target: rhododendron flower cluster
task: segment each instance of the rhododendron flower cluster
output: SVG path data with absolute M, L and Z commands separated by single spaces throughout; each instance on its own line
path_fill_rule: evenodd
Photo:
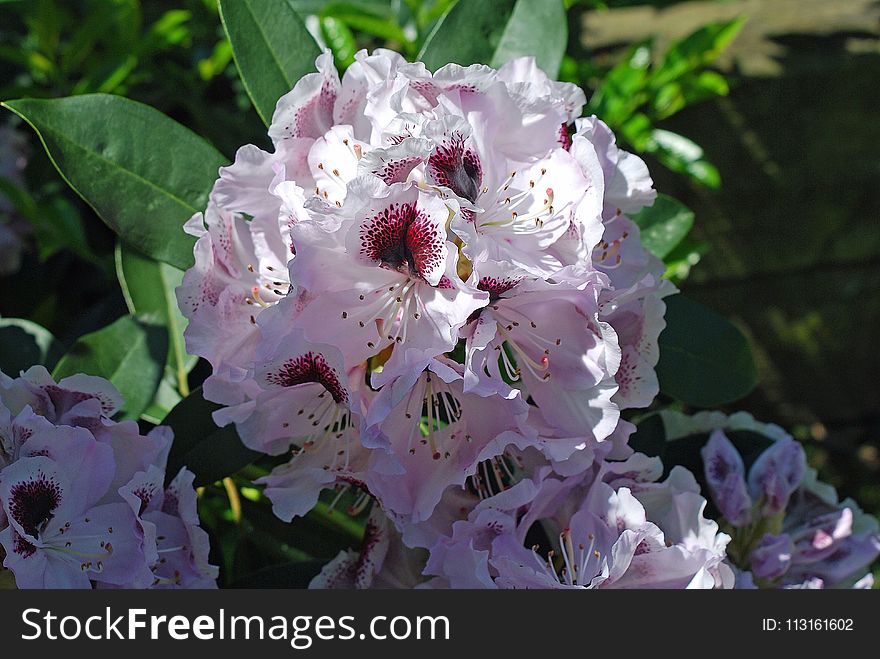
M 641 460 L 625 444 L 633 426 L 620 418 L 621 410 L 648 406 L 657 393 L 657 341 L 671 284 L 661 278 L 665 267 L 642 246 L 632 215 L 656 197 L 645 163 L 617 147 L 611 130 L 596 117 L 579 118 L 586 98 L 577 86 L 552 81 L 526 57 L 500 67 L 447 65 L 434 73 L 389 51 L 360 52 L 340 80 L 329 53 L 279 101 L 269 130 L 273 152 L 245 145 L 215 183 L 206 211 L 193 217 L 186 229 L 197 238 L 194 264 L 176 294 L 188 321 L 187 350 L 208 359 L 213 368 L 203 394 L 224 407 L 214 414 L 220 425 L 234 423 L 248 448 L 290 458 L 261 481 L 277 515 L 288 521 L 311 510 L 323 489 L 358 488 L 375 503 L 368 531 L 368 558 L 343 552 L 315 583 L 365 585 L 388 578 L 382 568 L 392 547 L 395 557 L 424 548 L 431 552 L 424 572 L 394 577 L 395 582 L 477 586 L 726 586 L 733 580 L 722 561 L 727 537 L 701 515 L 705 502 L 684 473 L 657 484 L 661 466 L 651 463 L 651 478 L 630 475 L 620 460 Z M 524 544 L 531 526 L 540 521 L 559 545 L 534 555 Z
M 575 476 L 562 477 L 546 464 L 489 498 L 450 488 L 431 532 L 410 528 L 401 536 L 385 516 L 373 509 L 361 552 L 341 552 L 312 582 L 311 587 L 350 588 L 354 587 L 483 588 L 731 588 L 735 573 L 725 561 L 725 549 L 730 537 L 719 532 L 718 525 L 704 516 L 706 503 L 693 476 L 683 467 L 675 467 L 663 482 L 657 482 L 664 468 L 658 459 L 635 453 L 625 461 L 597 460 L 589 469 Z M 426 538 L 429 545 L 429 556 L 420 547 Z M 543 542 L 529 544 L 538 536 Z
M 706 482 L 712 499 L 732 540 L 728 548 L 729 561 L 737 568 L 738 587 L 830 588 L 835 587 L 871 587 L 874 579 L 868 567 L 880 554 L 880 531 L 876 518 L 863 513 L 853 500 L 839 501 L 835 488 L 818 480 L 815 470 L 807 468 L 803 447 L 778 426 L 758 423 L 749 414 L 739 413 L 728 417 L 719 413 L 704 413 L 689 417 L 666 411 L 664 415 L 669 439 L 708 432 L 709 437 L 701 452 Z M 750 443 L 738 448 L 727 435 L 743 431 L 756 434 L 766 441 L 756 452 Z M 742 450 L 747 450 L 750 464 L 747 470 Z
M 173 437 L 170 429 L 159 426 L 143 437 L 134 421 L 113 422 L 111 418 L 123 404 L 120 395 L 108 381 L 87 375 L 74 375 L 56 383 L 43 366 L 34 366 L 14 380 L 0 371 L 0 539 L 5 557 L 2 565 L 12 571 L 18 588 L 204 588 L 216 585 L 217 568 L 208 563 L 208 535 L 199 527 L 192 473 L 184 469 L 166 480 L 165 464 Z
M 636 454 L 624 462 L 599 462 L 578 476 L 560 477 L 549 468 L 537 469 L 532 478 L 523 480 L 505 492 L 478 503 L 465 520 L 453 523 L 451 534 L 432 549 L 426 573 L 439 575 L 433 584 L 467 588 L 492 587 L 515 588 L 732 588 L 735 574 L 724 562 L 728 536 L 718 532 L 718 525 L 702 516 L 707 502 L 699 494 L 699 487 L 689 471 L 677 466 L 663 483 L 656 482 L 664 468 L 658 459 Z M 549 549 L 539 544 L 528 546 L 528 539 L 537 524 L 552 539 Z

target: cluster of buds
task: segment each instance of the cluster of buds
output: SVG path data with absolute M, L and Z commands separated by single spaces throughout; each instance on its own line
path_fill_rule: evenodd
M 663 412 L 669 440 L 674 441 L 685 436 L 709 435 L 701 451 L 705 482 L 724 530 L 733 538 L 727 549 L 729 560 L 736 570 L 738 587 L 832 588 L 847 587 L 871 587 L 874 580 L 869 568 L 880 552 L 880 535 L 876 518 L 863 513 L 855 502 L 849 499 L 840 501 L 834 487 L 818 480 L 815 470 L 808 468 L 803 447 L 780 427 L 757 422 L 745 412 L 728 416 L 718 413 L 701 413 L 689 418 L 672 412 Z

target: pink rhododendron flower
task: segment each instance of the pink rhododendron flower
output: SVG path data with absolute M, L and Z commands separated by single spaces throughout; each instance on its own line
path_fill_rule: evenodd
M 368 432 L 378 433 L 387 443 L 395 462 L 400 465 L 402 474 L 374 473 L 367 477 L 367 487 L 389 510 L 417 522 L 429 519 L 445 490 L 451 486 L 464 486 L 466 479 L 475 474 L 479 463 L 500 456 L 510 444 L 525 449 L 533 435 L 525 425 L 529 406 L 519 397 L 485 397 L 463 391 L 463 377 L 455 364 L 432 360 L 420 372 L 408 368 L 383 387 L 371 406 Z
M 166 488 L 164 471 L 151 464 L 147 472 L 137 472 L 128 484 L 119 490 L 120 495 L 127 501 L 141 522 L 149 550 L 149 560 L 153 575 L 152 587 L 157 588 L 181 587 L 186 588 L 216 588 L 217 568 L 208 564 L 209 542 L 208 535 L 199 525 L 196 494 L 193 484 L 194 475 L 183 467 Z
M 540 280 L 513 282 L 484 279 L 478 284 L 491 291 L 495 298 L 479 315 L 466 347 L 468 371 L 476 391 L 505 389 L 504 376 L 511 380 L 520 380 L 539 408 L 548 423 L 564 432 L 585 435 L 591 433 L 600 441 L 612 433 L 618 423 L 619 409 L 610 401 L 617 388 L 613 377 L 620 363 L 616 336 L 612 328 L 598 319 L 597 290 L 601 284 L 600 274 L 592 281 L 586 278 L 579 288 L 566 283 L 552 284 Z
M 165 465 L 172 440 L 171 430 L 160 426 L 143 437 L 135 422 L 115 422 L 110 419 L 123 401 L 111 383 L 97 377 L 77 375 L 55 382 L 42 366 L 34 366 L 15 380 L 0 372 L 0 503 L 0 541 L 5 551 L 4 566 L 12 571 L 18 588 L 84 588 L 215 587 L 218 569 L 208 564 L 208 538 L 199 525 L 192 473 L 184 470 L 165 488 Z
M 308 584 L 311 589 L 366 589 L 370 588 L 389 589 L 408 589 L 416 587 L 427 580 L 422 574 L 426 552 L 408 548 L 402 542 L 399 534 L 380 508 L 376 507 L 371 513 L 366 523 L 362 548 L 357 552 L 352 550 L 342 551 L 322 568 L 321 572 Z
M 0 537 L 6 553 L 5 566 L 13 571 L 20 588 L 88 588 L 92 579 L 116 585 L 131 582 L 137 587 L 146 587 L 152 580 L 144 554 L 143 539 L 136 517 L 124 502 L 103 503 L 113 476 L 114 465 L 111 447 L 98 442 L 85 428 L 62 428 L 50 438 L 43 434 L 34 435 L 22 446 L 19 458 L 0 473 L 0 495 L 9 524 Z
M 439 582 L 454 587 L 550 588 L 595 587 L 687 587 L 708 588 L 733 586 L 733 573 L 722 563 L 728 536 L 718 533 L 717 525 L 703 517 L 705 501 L 691 489 L 696 485 L 687 473 L 672 476 L 663 484 L 634 481 L 613 472 L 612 463 L 599 463 L 597 467 L 575 477 L 561 479 L 544 469 L 539 472 L 538 481 L 524 480 L 506 491 L 477 505 L 467 519 L 453 524 L 452 533 L 433 548 L 425 572 L 436 575 Z M 539 521 L 547 536 L 547 546 L 525 547 L 526 537 Z

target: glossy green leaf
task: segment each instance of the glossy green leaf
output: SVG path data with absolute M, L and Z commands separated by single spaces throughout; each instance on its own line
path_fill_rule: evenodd
M 662 392 L 685 403 L 701 407 L 708 407 L 732 402 L 748 394 L 758 383 L 757 371 L 749 344 L 745 336 L 725 318 L 700 304 L 681 295 L 666 298 L 666 328 L 659 337 L 660 359 L 656 369 Z
M 746 21 L 742 18 L 737 18 L 730 21 L 710 23 L 670 45 L 661 64 L 657 68 L 652 77 L 652 85 L 659 87 L 703 66 L 710 64 L 715 60 L 737 35 Z
M 41 326 L 26 319 L 12 318 L 0 318 L 0 370 L 11 377 L 17 377 L 20 372 L 34 365 L 40 364 L 51 370 L 63 353 L 63 347 L 50 332 Z
M 278 99 L 289 91 L 302 76 L 313 71 L 316 57 L 320 54 L 320 49 L 306 28 L 298 14 L 287 0 L 219 0 L 220 14 L 224 29 L 232 45 L 233 55 L 243 83 L 258 113 L 266 125 L 270 123 Z
M 212 413 L 222 406 L 205 400 L 199 387 L 175 407 L 162 422 L 174 430 L 175 439 L 169 456 L 167 473 L 170 479 L 184 466 L 194 472 L 196 486 L 207 485 L 234 473 L 261 455 L 249 449 L 242 444 L 233 425 L 220 428 L 213 422 Z
M 210 56 L 198 62 L 198 68 L 199 74 L 202 80 L 208 81 L 220 74 L 224 71 L 232 59 L 232 47 L 228 40 L 224 38 L 217 42 Z
M 455 4 L 437 24 L 427 39 L 419 57 L 429 69 L 437 69 L 450 62 L 466 65 L 481 63 L 497 67 L 516 57 L 530 55 L 535 57 L 539 66 L 551 77 L 556 77 L 567 43 L 567 22 L 562 0 L 462 0 Z
M 729 94 L 730 88 L 727 79 L 724 75 L 710 70 L 706 70 L 701 72 L 684 83 L 686 95 L 689 103 L 701 99 L 696 96 L 697 93 L 705 94 L 706 97 L 713 95 L 723 96 Z
M 652 100 L 651 106 L 655 119 L 660 120 L 671 116 L 687 106 L 716 96 L 726 96 L 729 92 L 729 86 L 725 77 L 715 71 L 707 70 L 696 74 L 689 74 L 676 81 L 670 82 L 660 88 Z
M 651 109 L 655 118 L 662 119 L 671 116 L 685 107 L 686 102 L 683 88 L 679 82 L 670 82 L 660 88 L 656 93 L 651 101 Z
M 606 123 L 615 128 L 630 120 L 636 111 L 647 99 L 646 91 L 651 61 L 651 42 L 647 40 L 632 45 L 623 58 L 604 76 L 598 88 L 590 98 L 587 107 L 587 114 L 593 113 L 601 117 Z
M 725 96 L 729 93 L 730 89 L 727 79 L 721 74 L 711 70 L 707 70 L 694 75 L 685 77 L 681 82 L 682 90 L 685 101 L 685 105 L 689 105 L 717 96 Z
M 427 38 L 418 58 L 431 70 L 435 70 L 451 62 L 465 65 L 490 62 L 501 39 L 507 19 L 511 15 L 516 4 L 516 0 L 499 0 L 493 3 L 486 0 L 471 0 L 463 2 L 457 2 L 437 23 Z
M 632 220 L 639 226 L 641 234 L 641 240 L 646 249 L 661 259 L 665 259 L 670 252 L 682 241 L 692 228 L 694 220 L 694 213 L 680 202 L 673 198 L 666 195 L 660 194 L 653 205 L 632 216 Z
M 331 17 L 343 22 L 353 29 L 398 44 L 404 44 L 407 40 L 404 30 L 398 23 L 391 11 L 390 5 L 374 4 L 357 4 L 349 2 L 333 2 L 324 6 L 320 13 L 322 18 Z
M 703 149 L 691 140 L 679 134 L 659 129 L 654 129 L 651 134 L 651 143 L 647 150 L 654 154 L 665 166 L 672 170 L 689 176 L 702 184 L 714 189 L 720 188 L 721 182 L 720 174 L 715 166 L 704 157 Z
M 643 113 L 639 112 L 634 112 L 625 119 L 616 129 L 621 137 L 638 151 L 643 151 L 648 149 L 652 143 L 652 133 L 653 129 L 651 121 L 649 117 Z
M 0 196 L 4 196 L 12 203 L 19 214 L 26 218 L 32 227 L 39 259 L 44 262 L 63 249 L 71 251 L 84 260 L 100 264 L 100 260 L 93 252 L 88 244 L 80 215 L 72 203 L 66 198 L 60 195 L 50 195 L 39 203 L 27 190 L 13 185 L 11 181 L 0 177 Z
M 180 285 L 184 273 L 173 266 L 147 257 L 121 241 L 117 246 L 115 255 L 117 276 L 130 313 L 153 318 L 167 328 L 169 344 L 168 357 L 166 365 L 166 377 L 183 396 L 188 395 L 187 375 L 197 361 L 196 357 L 187 355 L 183 333 L 187 323 L 177 304 L 175 289 Z
M 321 35 L 331 50 L 337 66 L 341 68 L 349 66 L 354 60 L 354 56 L 357 51 L 357 44 L 354 35 L 345 22 L 331 16 L 327 16 L 320 19 Z
M 491 66 L 498 67 L 515 58 L 526 55 L 534 55 L 538 65 L 550 78 L 556 78 L 567 46 L 568 38 L 567 16 L 563 4 L 560 0 L 518 0 L 490 62 Z
M 450 7 L 455 4 L 456 0 L 405 0 L 405 5 L 410 14 L 414 19 L 419 32 L 429 32 L 439 19 L 443 17 Z
M 137 419 L 153 399 L 162 376 L 168 348 L 167 334 L 164 328 L 132 316 L 123 316 L 110 325 L 80 338 L 60 360 L 52 373 L 56 380 L 79 373 L 102 377 L 110 381 L 126 399 L 121 411 L 124 418 Z
M 187 24 L 192 19 L 192 12 L 180 9 L 173 9 L 165 12 L 156 22 L 152 24 L 147 34 L 138 46 L 138 56 L 145 57 L 162 51 L 172 46 L 179 44 L 191 36 L 191 30 Z
M 692 268 L 700 262 L 704 255 L 710 251 L 710 244 L 703 242 L 694 242 L 688 236 L 668 254 L 664 259 L 667 269 L 664 276 L 677 285 L 679 285 L 688 278 Z
M 161 381 L 154 397 L 149 406 L 142 413 L 140 418 L 155 425 L 160 425 L 164 419 L 171 411 L 183 398 L 177 388 L 176 378 L 168 373 L 168 368 L 166 364 L 165 373 Z
M 3 104 L 28 122 L 38 134 L 57 169 L 68 183 L 116 233 L 152 257 L 185 270 L 192 264 L 194 238 L 184 233 L 182 226 L 194 213 L 204 209 L 219 167 L 227 163 L 225 158 L 202 138 L 149 106 L 116 96 L 98 94 L 56 99 L 21 99 Z

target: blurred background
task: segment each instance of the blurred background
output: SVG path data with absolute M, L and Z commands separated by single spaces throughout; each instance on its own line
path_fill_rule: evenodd
M 569 44 L 558 76 L 583 86 L 590 101 L 587 109 L 613 126 L 625 148 L 641 153 L 650 166 L 657 188 L 681 201 L 695 213 L 694 231 L 667 256 L 668 273 L 686 293 L 733 320 L 751 338 L 762 381 L 748 397 L 729 406 L 784 426 L 804 443 L 821 476 L 874 514 L 880 513 L 880 46 L 880 2 L 873 0 L 573 1 L 566 1 Z M 250 142 L 268 148 L 265 132 L 240 83 L 213 0 L 0 0 L 0 100 L 99 92 L 120 94 L 151 104 L 210 140 L 230 159 L 239 145 Z M 0 121 L 0 367 L 9 372 L 29 358 L 3 338 L 29 329 L 25 318 L 48 329 L 63 348 L 127 312 L 117 279 L 112 233 L 62 182 L 31 132 L 5 112 Z M 453 0 L 291 0 L 317 39 L 332 49 L 341 70 L 359 48 L 390 47 L 414 60 L 424 39 Z M 209 487 L 204 496 L 216 519 L 206 523 L 224 545 L 224 563 L 267 565 L 266 551 L 283 560 L 325 557 L 326 547 L 299 545 L 297 530 L 274 519 L 246 479 L 257 473 L 242 473 L 240 482 Z M 344 518 L 318 513 L 296 524 L 322 526 L 324 536 L 354 534 Z M 198 364 L 189 377 L 196 386 L 207 372 Z M 262 543 L 261 537 L 290 540 Z

